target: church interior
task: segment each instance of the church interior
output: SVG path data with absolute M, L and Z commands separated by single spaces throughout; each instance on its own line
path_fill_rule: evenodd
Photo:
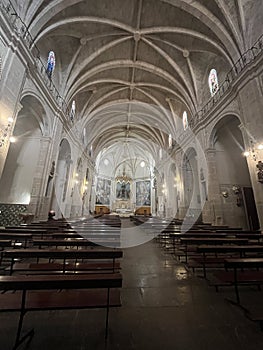
M 0 349 L 95 349 L 174 349 L 187 350 L 206 349 L 257 350 L 263 343 L 263 119 L 263 0 L 0 0 L 0 332 Z

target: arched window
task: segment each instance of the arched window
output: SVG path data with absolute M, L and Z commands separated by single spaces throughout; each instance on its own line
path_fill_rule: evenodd
M 2 58 L 0 54 L 0 80 L 1 82 L 2 74 Z
M 75 116 L 76 109 L 76 105 L 75 100 L 73 100 L 70 113 L 70 117 L 71 121 L 73 121 Z
M 47 63 L 47 67 L 46 71 L 49 78 L 51 78 L 55 67 L 55 55 L 53 51 L 50 51 L 48 57 Z
M 208 80 L 210 92 L 212 97 L 215 95 L 218 90 L 219 87 L 217 73 L 215 69 L 211 69 Z
M 185 131 L 188 127 L 188 118 L 186 110 L 185 112 L 184 110 L 182 120 L 183 124 L 183 128 Z
M 172 136 L 173 135 L 169 134 L 168 139 L 168 147 L 171 148 L 172 148 Z

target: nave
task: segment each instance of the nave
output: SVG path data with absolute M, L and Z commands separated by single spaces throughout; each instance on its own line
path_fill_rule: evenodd
M 121 298 L 122 306 L 110 309 L 109 332 L 107 343 L 105 342 L 103 324 L 105 316 L 105 310 L 101 309 L 31 312 L 26 315 L 24 325 L 25 329 L 35 328 L 35 335 L 29 344 L 24 349 L 98 349 L 175 349 L 234 349 L 255 350 L 260 348 L 263 340 L 263 335 L 257 323 L 253 323 L 245 317 L 241 308 L 233 304 L 229 300 L 235 301 L 235 293 L 233 288 L 224 288 L 217 293 L 214 288 L 209 286 L 206 280 L 202 278 L 200 271 L 194 273 L 183 263 L 179 262 L 172 253 L 155 239 L 147 243 L 123 250 L 123 257 L 121 261 L 121 270 L 123 281 L 121 292 Z M 3 350 L 11 349 L 18 318 L 18 313 L 0 313 L 1 324 L 0 335 Z M 242 292 L 242 300 L 262 300 L 262 293 L 254 287 L 243 287 Z M 135 225 L 127 219 L 121 219 L 122 227 L 129 229 L 131 235 L 141 232 L 144 236 L 146 229 Z

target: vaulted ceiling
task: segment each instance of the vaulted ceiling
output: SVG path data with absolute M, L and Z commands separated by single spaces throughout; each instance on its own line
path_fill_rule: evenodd
M 77 116 L 81 122 L 82 128 L 87 127 L 89 145 L 93 144 L 95 154 L 128 136 L 143 150 L 149 139 L 162 147 L 165 143 L 164 135 L 174 133 L 176 125 L 174 117 L 181 117 L 184 110 L 193 115 L 209 98 L 207 79 L 210 69 L 216 68 L 221 82 L 233 63 L 257 38 L 261 33 L 263 6 L 263 0 L 98 0 L 16 0 L 20 15 L 27 25 L 45 61 L 50 50 L 54 50 L 56 55 L 56 67 L 53 78 L 69 105 L 75 99 Z

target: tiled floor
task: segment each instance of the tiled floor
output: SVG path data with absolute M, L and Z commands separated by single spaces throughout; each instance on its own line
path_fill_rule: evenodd
M 80 350 L 89 349 L 130 350 L 135 349 L 168 350 L 172 349 L 187 350 L 258 350 L 263 348 L 263 334 L 260 330 L 258 325 L 245 318 L 242 310 L 228 302 L 226 298 L 234 297 L 232 290 L 225 290 L 217 294 L 213 288 L 208 286 L 206 281 L 191 274 L 169 254 L 160 249 L 156 243 L 151 242 L 132 248 L 125 249 L 122 264 L 123 283 L 122 294 L 122 308 L 110 309 L 110 328 L 108 342 L 104 343 L 104 331 L 105 309 L 92 310 L 41 312 L 31 312 L 26 315 L 24 325 L 27 330 L 34 325 L 35 335 L 31 342 L 28 346 L 21 346 L 20 349 L 41 350 Z M 8 350 L 12 348 L 18 319 L 18 313 L 0 314 L 0 350 Z M 263 293 L 251 289 L 246 295 L 259 297 Z

